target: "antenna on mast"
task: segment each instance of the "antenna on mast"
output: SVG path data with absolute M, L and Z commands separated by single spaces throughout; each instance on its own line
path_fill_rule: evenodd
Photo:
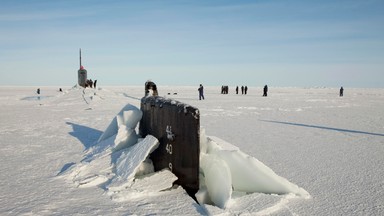
M 82 67 L 81 56 L 81 47 L 79 52 L 80 62 L 80 69 Z

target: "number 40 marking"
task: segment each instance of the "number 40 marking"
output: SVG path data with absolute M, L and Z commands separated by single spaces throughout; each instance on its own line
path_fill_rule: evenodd
M 167 143 L 166 148 L 167 153 L 172 155 L 172 144 L 168 144 Z

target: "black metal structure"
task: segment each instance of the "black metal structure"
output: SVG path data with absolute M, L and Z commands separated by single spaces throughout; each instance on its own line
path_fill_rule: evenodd
M 193 197 L 199 189 L 199 173 L 200 133 L 200 115 L 198 109 L 181 102 L 157 96 L 148 96 L 141 99 L 141 108 L 143 116 L 140 122 L 139 131 L 140 135 L 144 137 L 149 134 L 153 135 L 159 140 L 160 144 L 158 148 L 150 155 L 156 171 L 168 168 L 179 178 L 175 183 L 180 185 Z

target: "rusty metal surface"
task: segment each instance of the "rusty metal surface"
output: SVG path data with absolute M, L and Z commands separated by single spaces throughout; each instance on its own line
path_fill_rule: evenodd
M 198 109 L 181 102 L 157 96 L 142 97 L 141 104 L 141 109 L 143 113 L 139 128 L 139 132 L 142 137 L 150 134 L 156 137 L 160 143 L 159 147 L 150 155 L 156 171 L 166 168 L 170 169 L 179 179 L 174 183 L 181 185 L 186 189 L 188 193 L 192 194 L 196 193 L 199 188 L 199 168 L 200 136 L 199 132 L 200 126 L 200 115 Z

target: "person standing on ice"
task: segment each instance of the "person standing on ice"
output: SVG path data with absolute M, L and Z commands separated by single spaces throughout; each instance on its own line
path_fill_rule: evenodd
M 244 93 L 244 86 L 241 86 L 241 91 L 243 95 Z
M 199 100 L 203 99 L 204 101 L 204 89 L 202 84 L 201 83 L 198 89 L 199 93 Z
M 267 97 L 268 87 L 269 86 L 265 85 L 263 91 L 263 97 Z
M 245 86 L 244 90 L 245 96 L 247 93 L 248 88 L 249 87 Z
M 344 90 L 342 86 L 340 89 L 340 97 L 343 97 L 343 94 Z
M 91 78 L 89 81 L 89 87 L 92 88 L 93 88 L 93 82 Z
M 240 87 L 236 86 L 236 94 L 238 94 L 239 88 Z
M 37 97 L 39 101 L 40 99 L 40 88 L 38 88 L 37 91 L 38 97 Z M 40 103 L 40 105 L 41 105 L 41 104 Z

